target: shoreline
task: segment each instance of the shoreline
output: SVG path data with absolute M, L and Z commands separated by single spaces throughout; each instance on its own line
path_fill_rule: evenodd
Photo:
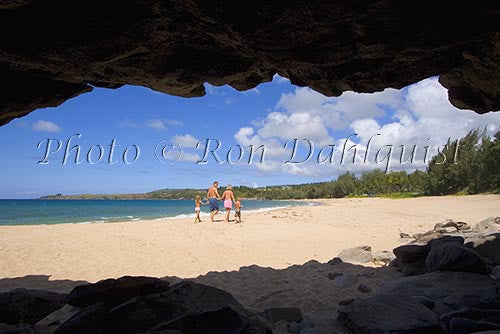
M 364 245 L 371 246 L 374 251 L 389 251 L 403 243 L 399 236 L 401 232 L 412 234 L 429 230 L 437 223 L 450 219 L 464 221 L 472 225 L 490 216 L 500 216 L 500 195 L 470 195 L 472 196 L 426 197 L 407 199 L 364 198 L 317 200 L 321 205 L 296 206 L 263 212 L 243 214 L 243 224 L 217 222 L 212 224 L 205 218 L 203 223 L 195 223 L 189 218 L 150 220 L 96 224 L 67 224 L 0 226 L 0 250 L 3 264 L 0 270 L 0 278 L 46 276 L 53 280 L 82 280 L 93 282 L 106 278 L 128 275 L 141 276 L 194 278 L 212 272 L 236 271 L 243 267 L 255 265 L 279 270 L 313 261 L 324 263 L 336 256 L 341 250 Z
M 173 216 L 149 217 L 143 218 L 132 216 L 122 216 L 130 219 L 126 220 L 107 221 L 107 219 L 78 222 L 35 223 L 25 224 L 0 224 L 0 227 L 5 227 L 12 226 L 10 227 L 25 226 L 45 226 L 60 225 L 101 224 L 124 223 L 135 223 L 151 221 L 172 220 L 194 218 L 196 213 L 191 212 L 189 213 L 184 213 Z M 242 212 L 251 214 L 272 211 L 294 207 L 307 206 L 305 205 L 290 204 L 290 205 L 271 207 L 265 207 L 247 210 Z M 314 200 L 268 200 L 273 202 L 277 202 L 281 201 L 286 202 L 313 203 Z M 209 217 L 211 212 L 202 211 L 200 215 L 202 217 Z M 219 214 L 224 212 L 224 210 L 220 209 Z M 234 207 L 231 212 L 234 213 Z M 116 218 L 122 218 L 121 216 Z
M 461 197 L 494 196 L 500 196 L 500 194 L 488 193 L 483 194 L 463 195 L 447 195 L 441 196 L 435 195 L 397 198 L 399 197 L 375 196 L 356 196 L 340 198 L 327 198 L 305 199 L 274 199 L 270 200 L 254 198 L 246 199 L 241 199 L 244 200 L 282 202 L 290 202 L 309 203 L 302 206 L 312 206 L 323 205 L 331 201 L 346 200 L 356 200 L 360 199 L 367 200 L 373 199 L 386 200 L 397 200 L 420 199 L 424 198 L 431 199 Z M 190 219 L 195 217 L 195 213 L 183 213 L 173 216 L 146 217 L 144 218 L 133 216 L 122 216 L 128 218 L 128 220 L 116 220 L 110 221 L 105 219 L 99 220 L 68 222 L 42 223 L 14 224 L 0 224 L 0 227 L 35 226 L 71 225 L 105 224 L 128 223 L 137 223 L 151 221 L 158 221 L 167 220 L 169 221 L 181 219 Z M 10 201 L 24 200 L 31 201 L 43 200 L 54 201 L 83 201 L 88 200 L 111 201 L 143 200 L 148 201 L 153 200 L 170 201 L 185 200 L 187 199 L 150 199 L 146 198 L 138 199 L 104 199 L 100 198 L 96 199 L 54 199 L 34 198 L 32 199 L 2 199 Z M 295 207 L 299 207 L 303 205 L 286 205 L 288 206 L 266 207 L 248 210 L 242 212 L 251 214 L 263 212 L 273 211 Z M 200 217 L 209 217 L 209 212 L 201 212 Z M 220 209 L 219 214 L 225 211 Z M 235 212 L 234 209 L 230 212 Z

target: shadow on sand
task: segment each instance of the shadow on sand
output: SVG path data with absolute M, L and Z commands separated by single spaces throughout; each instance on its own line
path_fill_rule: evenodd
M 348 302 L 353 299 L 368 297 L 377 290 L 382 283 L 395 278 L 401 277 L 401 273 L 394 267 L 370 267 L 346 263 L 333 265 L 312 260 L 302 265 L 295 265 L 282 269 L 276 269 L 254 265 L 243 267 L 236 271 L 210 272 L 205 275 L 188 279 L 195 282 L 212 286 L 229 292 L 250 311 L 259 312 L 272 307 L 296 307 L 300 309 L 305 317 L 315 323 L 316 327 L 330 328 L 338 328 L 337 332 L 342 333 L 343 329 L 336 319 L 340 303 Z M 31 275 L 22 277 L 0 279 L 0 291 L 7 291 L 18 288 L 37 289 L 64 293 L 68 293 L 76 286 L 89 283 L 85 281 L 61 280 L 51 280 L 49 275 Z M 178 277 L 163 277 L 161 278 L 175 284 L 183 279 Z

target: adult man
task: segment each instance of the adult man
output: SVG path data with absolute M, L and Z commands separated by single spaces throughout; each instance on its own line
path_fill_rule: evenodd
M 210 216 L 211 221 L 214 222 L 214 217 L 219 211 L 219 206 L 218 201 L 220 198 L 220 196 L 218 192 L 218 188 L 219 182 L 215 181 L 212 186 L 208 189 L 206 197 L 209 202 Z

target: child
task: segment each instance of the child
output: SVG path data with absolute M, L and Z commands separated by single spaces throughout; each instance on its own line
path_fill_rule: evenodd
M 201 222 L 202 222 L 200 218 L 201 206 L 202 204 L 206 204 L 201 201 L 201 196 L 196 196 L 195 199 L 195 218 L 194 223 Z
M 241 208 L 242 206 L 239 197 L 235 203 L 235 213 L 236 223 L 240 223 L 242 222 L 241 217 Z

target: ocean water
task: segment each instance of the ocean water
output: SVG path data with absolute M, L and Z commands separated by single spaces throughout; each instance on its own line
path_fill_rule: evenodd
M 75 223 L 99 223 L 125 221 L 138 221 L 144 219 L 194 217 L 194 200 L 188 200 L 40 200 L 36 199 L 20 200 L 0 200 L 0 225 L 21 225 Z M 300 205 L 307 205 L 307 202 L 293 201 L 249 200 L 242 201 L 243 209 L 242 213 L 254 211 L 264 211 L 277 208 Z M 202 205 L 202 217 L 209 214 L 208 206 Z M 223 208 L 220 201 L 220 208 Z

